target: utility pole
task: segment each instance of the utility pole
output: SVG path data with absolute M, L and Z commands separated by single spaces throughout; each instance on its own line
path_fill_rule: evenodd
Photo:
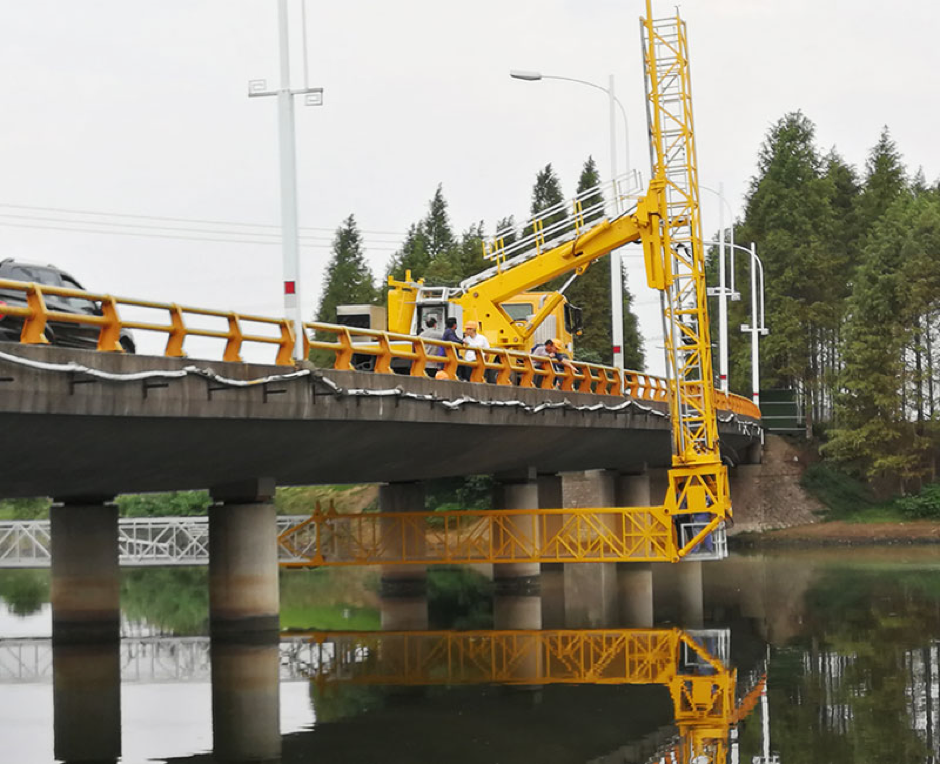
M 622 370 L 624 366 L 623 297 L 623 277 L 620 250 L 616 249 L 610 252 L 610 276 L 612 323 L 612 344 L 613 366 Z M 608 85 L 611 176 L 613 184 L 615 214 L 619 215 L 621 208 L 617 184 L 616 129 L 616 98 L 614 92 L 614 75 L 610 73 Z M 626 156 L 627 172 L 629 172 L 629 156 Z
M 308 88 L 306 66 L 307 58 L 305 5 L 302 5 L 303 30 L 304 88 L 292 90 L 290 84 L 291 74 L 289 48 L 289 26 L 287 0 L 278 0 L 279 55 L 280 59 L 280 87 L 276 90 L 267 90 L 266 80 L 249 81 L 249 97 L 277 96 L 280 164 L 280 182 L 284 305 L 286 316 L 293 324 L 295 347 L 294 355 L 296 360 L 304 360 L 304 347 L 303 308 L 299 262 L 299 248 L 296 147 L 293 100 L 294 95 L 304 95 L 306 106 L 320 106 L 323 102 L 323 87 Z

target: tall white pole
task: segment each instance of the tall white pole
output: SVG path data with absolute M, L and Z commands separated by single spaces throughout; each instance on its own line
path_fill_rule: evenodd
M 761 704 L 762 738 L 762 750 L 764 762 L 770 762 L 770 728 L 769 707 L 767 693 L 767 681 L 765 677 L 765 683 L 762 689 L 760 700 Z
M 729 389 L 728 370 L 728 316 L 727 303 L 725 239 L 723 183 L 719 183 L 718 193 L 719 197 L 719 239 L 720 243 L 719 250 L 719 379 L 720 389 L 727 394 Z
M 759 406 L 760 402 L 759 392 L 760 388 L 759 359 L 759 350 L 758 345 L 761 328 L 758 324 L 758 301 L 757 278 L 757 264 L 756 245 L 751 243 L 751 271 L 750 276 L 752 309 L 751 314 L 751 326 L 752 342 L 751 353 L 752 375 L 752 396 L 754 404 Z
M 301 290 L 299 267 L 299 245 L 295 133 L 293 102 L 290 86 L 289 28 L 288 23 L 287 0 L 278 0 L 280 70 L 280 86 L 277 94 L 279 130 L 282 242 L 283 258 L 284 304 L 286 317 L 293 322 L 295 339 L 295 359 L 304 360 L 303 326 Z
M 623 334 L 623 280 L 621 258 L 619 250 L 613 250 L 610 254 L 610 271 L 612 336 L 613 365 L 620 369 L 624 369 Z M 620 211 L 620 203 L 618 191 L 616 186 L 617 170 L 616 145 L 616 107 L 614 87 L 614 75 L 610 74 L 608 83 L 609 109 L 611 180 L 614 184 L 615 211 L 618 215 Z

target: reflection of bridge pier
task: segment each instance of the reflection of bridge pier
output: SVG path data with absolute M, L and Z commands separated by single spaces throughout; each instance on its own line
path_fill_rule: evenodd
M 279 668 L 280 660 L 279 637 L 275 634 L 252 643 L 215 639 L 211 647 L 213 746 L 214 758 L 221 762 L 263 762 L 281 760 L 281 739 L 279 721 Z
M 54 754 L 56 759 L 71 763 L 86 762 L 116 762 L 121 756 L 121 686 L 119 644 L 117 639 L 92 643 L 53 643 L 53 708 Z
M 212 635 L 213 714 L 216 756 L 222 761 L 265 761 L 279 758 L 281 742 L 278 713 L 279 652 L 279 601 L 276 519 L 273 501 L 274 482 L 255 480 L 214 489 L 213 496 L 218 502 L 209 511 L 210 576 L 210 623 Z M 121 758 L 120 596 L 117 507 L 105 500 L 88 499 L 59 501 L 51 510 L 51 595 L 53 630 L 54 744 L 56 758 L 70 762 L 110 762 Z

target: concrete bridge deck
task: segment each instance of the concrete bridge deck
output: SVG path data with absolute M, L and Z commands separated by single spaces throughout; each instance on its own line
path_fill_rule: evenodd
M 8 445 L 0 478 L 0 496 L 109 497 L 118 493 L 204 488 L 260 476 L 273 478 L 278 485 L 412 481 L 470 474 L 532 472 L 544 473 L 637 466 L 666 467 L 670 460 L 670 432 L 667 403 L 610 396 L 334 370 L 292 370 L 276 366 L 109 354 L 42 346 L 0 345 L 0 428 Z M 758 421 L 720 411 L 723 454 L 734 464 L 760 440 Z

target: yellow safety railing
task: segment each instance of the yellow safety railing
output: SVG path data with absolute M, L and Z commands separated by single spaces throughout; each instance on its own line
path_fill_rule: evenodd
M 57 322 L 99 327 L 97 350 L 105 352 L 121 352 L 120 337 L 122 329 L 149 331 L 168 335 L 164 354 L 169 357 L 185 357 L 184 344 L 188 337 L 216 338 L 225 341 L 223 361 L 240 362 L 243 344 L 250 343 L 276 346 L 276 364 L 293 365 L 293 329 L 289 320 L 182 306 L 174 304 L 119 297 L 60 287 L 0 279 L 0 291 L 25 293 L 26 306 L 0 305 L 0 315 L 24 318 L 20 341 L 25 344 L 48 344 L 46 329 L 49 322 Z M 46 295 L 83 300 L 98 305 L 97 313 L 76 313 L 52 310 L 46 304 Z M 131 320 L 122 320 L 119 313 L 120 306 L 145 309 L 164 314 L 164 322 Z M 221 329 L 209 329 L 188 325 L 186 318 L 198 317 L 218 319 Z M 271 329 L 274 336 L 255 334 L 262 326 Z
M 312 516 L 280 533 L 281 567 L 389 565 L 417 565 L 538 562 L 675 562 L 687 555 L 722 524 L 720 517 L 694 526 L 695 536 L 683 543 L 675 523 L 686 523 L 687 517 L 670 515 L 664 507 L 620 508 L 424 511 L 380 513 L 340 514 L 331 507 L 324 512 L 318 502 Z
M 416 377 L 425 377 L 427 368 L 442 370 L 449 379 L 458 379 L 458 369 L 464 368 L 470 381 L 532 388 L 539 387 L 664 403 L 670 399 L 667 380 L 645 373 L 578 361 L 556 362 L 519 351 L 495 348 L 477 352 L 475 361 L 466 360 L 463 346 L 428 338 L 309 321 L 304 342 L 306 358 L 312 350 L 325 354 L 335 370 L 353 370 L 358 362 L 367 360 L 375 373 L 403 373 Z M 165 356 L 185 357 L 185 342 L 190 337 L 210 338 L 225 341 L 222 361 L 239 362 L 244 345 L 261 345 L 274 347 L 276 365 L 293 365 L 294 329 L 289 320 L 128 298 L 40 284 L 0 279 L 0 292 L 22 292 L 25 305 L 0 304 L 0 316 L 23 318 L 20 340 L 25 344 L 47 344 L 46 329 L 50 321 L 98 327 L 98 351 L 121 352 L 121 330 L 136 330 L 166 334 Z M 716 393 L 717 408 L 757 419 L 761 412 L 751 401 L 739 396 Z M 45 298 L 50 295 L 87 301 L 98 306 L 94 313 L 50 310 Z M 128 320 L 121 318 L 121 308 L 140 309 L 149 314 L 162 314 L 162 320 Z M 214 329 L 193 325 L 197 319 L 210 319 L 219 325 Z

